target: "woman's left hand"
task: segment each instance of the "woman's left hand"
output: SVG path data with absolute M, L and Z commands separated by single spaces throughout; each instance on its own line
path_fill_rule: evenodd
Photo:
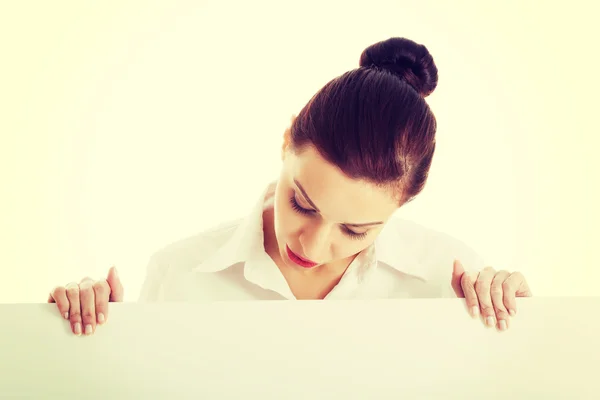
M 501 330 L 507 330 L 509 317 L 516 315 L 516 297 L 531 297 L 532 294 L 523 275 L 518 272 L 496 271 L 489 266 L 477 273 L 467 273 L 459 260 L 455 260 L 452 277 L 452 286 L 457 296 L 465 299 L 470 313 L 474 318 L 481 313 L 487 326 L 496 326 Z

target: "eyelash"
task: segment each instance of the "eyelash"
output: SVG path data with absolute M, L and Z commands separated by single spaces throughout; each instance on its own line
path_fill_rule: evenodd
M 290 197 L 290 202 L 293 209 L 297 212 L 303 215 L 312 215 L 314 212 L 314 210 L 305 209 L 299 205 L 294 196 Z M 343 229 L 344 233 L 348 235 L 350 238 L 358 240 L 364 239 L 367 236 L 368 232 L 358 233 L 352 231 L 345 227 Z

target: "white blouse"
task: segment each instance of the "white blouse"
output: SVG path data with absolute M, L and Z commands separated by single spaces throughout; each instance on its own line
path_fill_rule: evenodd
M 296 299 L 277 266 L 264 250 L 262 213 L 277 184 L 273 182 L 266 189 L 250 213 L 244 218 L 224 224 L 205 232 L 180 240 L 158 251 L 151 257 L 139 299 L 142 302 L 172 301 L 201 302 L 209 301 L 272 300 Z M 483 269 L 484 265 L 482 258 L 464 243 L 446 234 L 429 229 L 408 220 L 392 217 L 381 231 L 373 244 L 361 252 L 348 267 L 341 280 L 324 299 L 331 300 L 456 297 L 450 285 L 454 259 L 459 259 L 467 270 L 476 271 Z

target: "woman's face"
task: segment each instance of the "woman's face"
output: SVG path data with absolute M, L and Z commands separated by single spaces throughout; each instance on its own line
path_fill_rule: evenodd
M 309 270 L 324 264 L 348 261 L 358 253 L 371 245 L 389 218 L 398 207 L 398 203 L 388 191 L 368 183 L 351 179 L 344 175 L 338 168 L 324 160 L 313 147 L 309 147 L 300 154 L 294 154 L 284 145 L 284 153 L 283 166 L 274 197 L 274 229 L 280 256 L 287 266 L 296 269 Z

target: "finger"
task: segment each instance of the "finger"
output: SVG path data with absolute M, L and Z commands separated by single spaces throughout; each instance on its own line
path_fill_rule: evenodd
M 454 260 L 452 277 L 451 282 L 452 287 L 455 293 L 458 298 L 464 298 L 465 296 L 461 283 L 462 275 L 466 272 L 463 266 L 459 260 Z
M 503 284 L 504 296 L 503 301 L 505 306 L 509 311 L 510 315 L 516 315 L 517 308 L 516 307 L 516 301 L 515 297 L 529 297 L 527 296 L 519 296 L 519 294 L 528 294 L 531 296 L 529 289 L 522 274 L 518 272 L 514 272 L 507 277 Z
M 516 296 L 519 297 L 532 297 L 532 293 L 524 276 L 519 272 L 515 272 L 511 275 L 515 275 L 514 279 L 520 282 L 520 284 L 516 292 Z
M 475 284 L 475 291 L 476 291 L 482 315 L 485 321 L 487 326 L 492 327 L 495 325 L 495 312 L 492 301 L 490 291 L 492 281 L 496 271 L 490 267 L 486 267 L 480 272 Z
M 82 333 L 80 301 L 79 286 L 77 283 L 71 282 L 66 287 L 66 292 L 69 303 L 69 317 L 73 333 L 78 336 Z
M 70 318 L 69 317 L 69 300 L 68 300 L 65 287 L 60 287 L 60 286 L 53 289 L 49 294 L 48 303 L 56 303 L 61 316 L 66 319 Z
M 107 279 L 108 284 L 110 288 L 110 294 L 109 301 L 114 302 L 122 302 L 124 297 L 124 289 L 121 283 L 116 267 L 113 266 L 109 271 Z
M 498 271 L 493 278 L 491 285 L 490 292 L 498 323 L 498 327 L 500 330 L 504 330 L 508 329 L 509 317 L 509 312 L 505 306 L 504 299 L 507 294 L 504 290 L 504 282 L 511 274 L 507 271 Z
M 101 325 L 105 323 L 108 315 L 108 304 L 109 300 L 110 288 L 106 280 L 102 280 L 94 282 L 93 287 L 95 302 L 95 310 L 97 318 L 97 323 Z
M 81 309 L 82 321 L 85 335 L 91 335 L 95 331 L 96 325 L 95 296 L 93 287 L 94 281 L 89 278 L 84 278 L 79 285 L 80 295 Z
M 465 297 L 466 304 L 470 313 L 473 318 L 477 317 L 480 313 L 480 307 L 477 295 L 475 289 L 475 283 L 478 277 L 478 273 L 463 273 L 461 280 L 461 287 Z

